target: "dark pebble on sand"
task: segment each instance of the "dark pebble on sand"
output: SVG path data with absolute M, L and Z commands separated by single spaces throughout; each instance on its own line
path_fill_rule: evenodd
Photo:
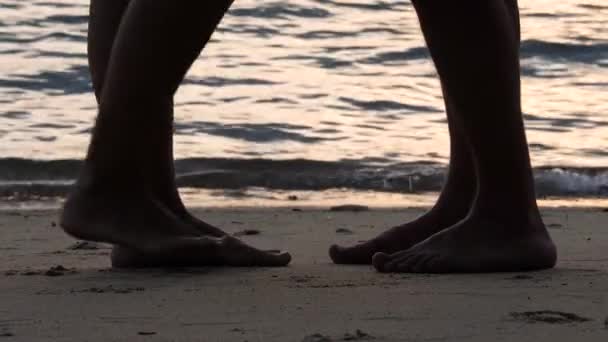
M 349 234 L 353 234 L 353 231 L 350 230 L 345 228 L 338 228 L 337 230 L 336 228 L 336 233 Z
M 517 275 L 511 278 L 510 279 L 518 280 L 533 279 L 533 277 L 529 275 Z
M 302 212 L 302 209 L 298 208 L 292 208 L 291 210 L 294 212 Z
M 139 334 L 138 335 L 148 336 L 152 335 L 156 335 L 158 333 L 154 332 L 149 332 L 141 331 L 137 333 Z
M 51 227 L 56 227 L 57 226 L 56 222 L 52 221 L 51 223 Z
M 247 229 L 235 233 L 232 235 L 237 236 L 243 236 L 258 235 L 262 233 L 258 230 L 254 229 Z
M 52 267 L 43 274 L 46 276 L 54 277 L 57 276 L 61 276 L 65 275 L 65 273 L 69 271 L 69 270 L 61 265 L 57 265 L 59 266 Z
M 359 212 L 368 211 L 371 209 L 367 206 L 361 205 L 342 205 L 338 206 L 330 207 L 330 211 L 339 212 Z
M 288 195 L 288 200 L 293 201 L 297 201 L 299 199 L 298 196 L 294 195 L 290 195 L 289 197 Z
M 13 333 L 9 332 L 0 332 L 0 337 L 11 337 L 16 336 Z
M 49 270 L 45 272 L 45 276 L 53 277 L 58 276 L 62 276 L 65 274 L 62 272 L 51 270 Z

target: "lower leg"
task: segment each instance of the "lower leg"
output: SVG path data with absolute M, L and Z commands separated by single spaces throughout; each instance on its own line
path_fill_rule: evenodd
M 476 201 L 473 210 L 497 201 L 502 205 L 495 208 L 496 214 L 508 212 L 508 219 L 529 218 L 531 211 L 537 213 L 532 172 L 521 109 L 519 69 L 519 17 L 516 0 L 471 1 L 464 4 L 440 4 L 431 0 L 415 2 L 425 36 L 445 90 L 455 108 L 453 120 L 458 122 L 471 147 L 479 185 Z M 475 18 L 462 21 L 465 16 Z
M 103 86 L 110 60 L 113 45 L 121 23 L 124 14 L 127 9 L 130 0 L 91 0 L 89 10 L 89 18 L 87 44 L 89 71 L 91 75 L 93 89 L 98 103 L 101 99 Z
M 415 1 L 425 37 L 440 76 L 457 109 L 457 119 L 461 124 L 471 145 L 478 181 L 478 192 L 470 214 L 462 221 L 407 250 L 390 255 L 380 253 L 374 256 L 374 264 L 379 271 L 398 272 L 483 272 L 532 270 L 552 267 L 556 260 L 555 248 L 543 224 L 536 204 L 533 180 L 520 105 L 519 65 L 518 60 L 519 37 L 516 3 L 499 0 L 477 0 L 454 2 L 435 0 Z
M 381 252 L 389 254 L 406 249 L 465 218 L 471 207 L 476 190 L 476 180 L 474 167 L 469 146 L 463 131 L 455 117 L 455 108 L 446 92 L 444 91 L 449 130 L 451 140 L 450 149 L 450 162 L 445 184 L 435 205 L 426 213 L 415 220 L 390 229 L 370 240 L 351 247 L 342 247 L 334 244 L 330 249 L 330 256 L 335 263 L 342 264 L 371 264 L 374 253 Z
M 78 238 L 111 243 L 126 247 L 148 257 L 148 261 L 162 261 L 167 264 L 205 265 L 209 264 L 278 266 L 287 264 L 291 257 L 286 253 L 269 253 L 260 251 L 231 238 L 195 237 L 196 233 L 173 213 L 149 188 L 146 177 L 148 171 L 160 167 L 158 155 L 167 144 L 167 132 L 171 131 L 170 109 L 173 95 L 187 70 L 200 52 L 232 1 L 203 2 L 191 1 L 175 3 L 168 0 L 158 1 L 132 0 L 123 16 L 118 33 L 114 42 L 100 100 L 99 113 L 83 171 L 74 191 L 66 202 L 62 216 L 62 227 L 70 234 Z
M 89 67 L 96 99 L 100 102 L 111 55 L 120 24 L 131 0 L 91 0 L 88 41 L 88 49 Z M 221 236 L 227 235 L 222 230 L 206 223 L 192 216 L 186 209 L 179 195 L 175 181 L 173 149 L 173 131 L 169 128 L 162 132 L 164 136 L 158 139 L 159 143 L 159 153 L 154 156 L 159 160 L 151 163 L 157 167 L 146 170 L 146 181 L 152 191 L 157 197 L 162 202 L 174 213 L 189 224 L 194 226 L 202 235 Z M 165 108 L 170 121 L 173 122 L 173 105 L 172 100 Z

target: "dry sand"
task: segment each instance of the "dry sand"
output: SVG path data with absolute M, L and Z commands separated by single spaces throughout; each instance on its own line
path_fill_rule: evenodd
M 257 246 L 285 248 L 292 252 L 294 260 L 289 267 L 277 269 L 217 269 L 150 270 L 133 272 L 110 270 L 108 247 L 103 245 L 76 245 L 55 226 L 57 211 L 1 211 L 0 219 L 0 341 L 307 341 L 608 341 L 608 213 L 597 209 L 544 209 L 545 220 L 560 250 L 559 266 L 553 270 L 522 274 L 452 275 L 388 275 L 376 273 L 368 266 L 337 266 L 330 263 L 326 250 L 331 242 L 350 243 L 371 237 L 386 228 L 420 214 L 422 209 L 379 209 L 354 213 L 312 209 L 293 211 L 288 208 L 260 209 L 236 209 L 196 210 L 197 214 L 233 232 L 256 228 L 261 234 L 242 237 Z

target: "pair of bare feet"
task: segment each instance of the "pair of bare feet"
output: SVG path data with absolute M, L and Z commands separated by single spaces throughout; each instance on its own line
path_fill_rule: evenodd
M 250 246 L 223 231 L 196 218 L 187 212 L 178 197 L 168 199 L 143 190 L 125 191 L 110 191 L 93 186 L 79 184 L 65 204 L 61 219 L 61 225 L 65 232 L 78 239 L 114 244 L 111 259 L 113 267 L 128 268 L 205 266 L 286 266 L 291 260 L 291 256 L 285 252 L 260 250 Z
M 372 264 L 379 272 L 424 273 L 458 273 L 507 272 L 537 270 L 554 267 L 556 260 L 556 249 L 540 217 L 524 221 L 511 221 L 488 216 L 474 210 L 468 211 L 451 211 L 437 205 L 426 214 L 413 221 L 391 229 L 368 241 L 352 247 L 330 246 L 330 256 L 336 264 Z
M 61 225 L 67 233 L 79 239 L 106 242 L 115 245 L 112 254 L 112 266 L 124 268 L 197 266 L 286 266 L 292 260 L 288 252 L 259 250 L 194 217 L 187 212 L 178 197 L 164 198 L 142 191 L 111 191 L 88 184 L 80 184 L 66 202 L 62 216 Z M 446 197 L 442 196 L 436 206 L 427 213 L 414 221 L 391 229 L 371 240 L 352 247 L 341 247 L 334 244 L 330 249 L 330 256 L 336 264 L 373 264 L 379 272 L 412 272 L 435 273 L 521 271 L 554 267 L 556 257 L 555 248 L 540 218 L 529 222 L 499 221 L 471 210 L 471 205 L 455 201 L 453 206 L 443 205 Z

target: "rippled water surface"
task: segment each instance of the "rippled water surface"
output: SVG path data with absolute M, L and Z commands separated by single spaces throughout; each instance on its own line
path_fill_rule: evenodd
M 289 0 L 271 1 L 237 0 L 188 76 L 176 97 L 176 154 L 179 159 L 196 157 L 215 158 L 222 160 L 259 158 L 269 160 L 305 159 L 332 162 L 355 160 L 384 164 L 419 162 L 445 164 L 448 158 L 448 139 L 439 85 L 419 30 L 417 20 L 410 2 L 389 0 Z M 87 0 L 2 0 L 0 6 L 0 158 L 17 157 L 28 159 L 79 159 L 83 157 L 96 111 L 86 62 Z M 523 28 L 522 57 L 523 102 L 534 166 L 608 167 L 608 61 L 608 4 L 603 0 L 528 0 L 520 2 Z

